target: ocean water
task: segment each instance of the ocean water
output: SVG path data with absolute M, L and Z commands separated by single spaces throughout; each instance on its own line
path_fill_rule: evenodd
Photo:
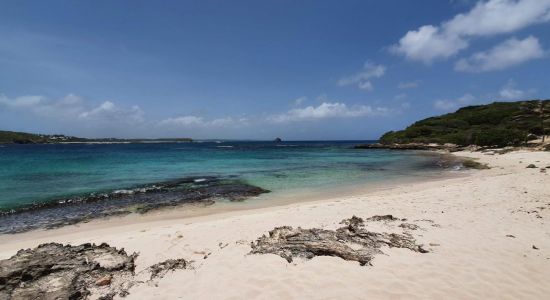
M 63 206 L 72 204 L 70 199 L 89 199 L 90 195 L 96 196 L 106 192 L 109 196 L 100 199 L 96 197 L 91 201 L 80 201 L 78 211 L 82 214 L 84 202 L 97 203 L 109 202 L 114 203 L 121 198 L 112 196 L 123 192 L 146 187 L 158 187 L 157 183 L 181 180 L 192 183 L 234 181 L 240 184 L 229 184 L 230 193 L 219 192 L 221 188 L 217 187 L 214 194 L 222 197 L 239 193 L 244 185 L 258 187 L 271 191 L 270 195 L 294 190 L 324 188 L 414 177 L 442 170 L 437 156 L 408 151 L 370 150 L 353 149 L 353 145 L 366 141 L 328 142 L 252 142 L 206 141 L 189 143 L 98 144 L 7 145 L 0 146 L 0 232 L 9 232 L 13 222 L 19 222 L 25 218 L 17 215 L 21 210 L 27 212 L 27 225 L 33 222 L 29 212 L 36 215 L 42 209 L 50 209 L 53 204 L 56 211 L 49 211 L 43 222 L 47 223 L 52 218 L 62 220 L 70 217 L 63 214 Z M 126 199 L 119 205 L 127 205 L 133 201 L 147 204 L 147 195 L 136 199 Z M 98 211 L 96 207 L 93 211 L 86 212 L 86 217 Z M 181 190 L 176 198 L 181 198 Z

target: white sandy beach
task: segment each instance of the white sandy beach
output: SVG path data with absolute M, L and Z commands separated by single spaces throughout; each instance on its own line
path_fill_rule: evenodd
M 476 158 L 492 166 L 490 170 L 468 171 L 468 176 L 427 182 L 405 184 L 398 187 L 356 195 L 274 207 L 235 211 L 181 219 L 171 218 L 137 223 L 118 218 L 52 230 L 0 236 L 0 259 L 8 258 L 21 249 L 52 241 L 73 244 L 106 242 L 112 246 L 125 248 L 129 252 L 138 252 L 136 273 L 153 264 L 171 258 L 193 259 L 193 268 L 177 270 L 154 282 L 138 284 L 131 289 L 126 299 L 549 299 L 550 292 L 550 169 L 544 173 L 539 170 L 550 165 L 550 152 L 527 152 L 521 151 L 501 155 L 461 152 L 456 155 Z M 360 266 L 356 261 L 346 261 L 337 257 L 316 257 L 310 260 L 295 260 L 292 264 L 275 254 L 249 255 L 251 242 L 276 227 L 285 225 L 306 228 L 338 228 L 341 220 L 355 215 L 362 218 L 388 214 L 407 219 L 422 228 L 410 232 L 429 253 L 423 254 L 404 249 L 382 248 L 383 254 L 375 257 L 371 266 Z M 367 229 L 379 232 L 402 232 L 398 222 L 367 222 Z M 532 163 L 539 168 L 525 168 Z

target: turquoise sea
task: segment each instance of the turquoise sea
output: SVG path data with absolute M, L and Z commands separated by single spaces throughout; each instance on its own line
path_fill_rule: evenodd
M 441 171 L 440 157 L 407 151 L 373 150 L 353 149 L 353 145 L 369 141 L 321 142 L 285 142 L 201 141 L 189 143 L 92 144 L 0 145 L 0 233 L 15 232 L 47 226 L 51 223 L 61 225 L 75 222 L 81 219 L 121 212 L 121 208 L 133 204 L 147 205 L 154 202 L 157 206 L 174 205 L 190 201 L 228 198 L 242 200 L 256 194 L 255 187 L 270 191 L 270 195 L 302 189 L 326 188 L 415 177 Z

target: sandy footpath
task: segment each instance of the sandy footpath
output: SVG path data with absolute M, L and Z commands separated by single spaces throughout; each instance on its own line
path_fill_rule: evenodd
M 133 286 L 127 299 L 550 299 L 550 169 L 543 173 L 539 168 L 550 166 L 550 152 L 516 152 L 500 155 L 462 152 L 457 155 L 475 158 L 491 166 L 490 170 L 469 171 L 469 176 L 435 181 L 409 184 L 365 194 L 276 207 L 223 213 L 207 216 L 130 224 L 113 223 L 108 226 L 74 226 L 43 232 L 36 232 L 0 237 L 0 259 L 8 258 L 20 249 L 52 241 L 75 244 L 87 242 L 104 243 L 138 253 L 136 273 L 169 257 L 193 260 L 193 268 L 171 271 L 163 278 Z M 355 215 L 363 218 L 386 214 L 405 219 L 421 228 L 409 232 L 429 253 L 419 253 L 405 249 L 382 247 L 383 254 L 375 256 L 371 266 L 360 266 L 358 262 L 333 257 L 319 256 L 310 260 L 298 259 L 291 263 L 274 254 L 249 255 L 251 242 L 276 227 L 285 225 L 297 227 L 335 229 L 341 220 Z M 367 222 L 367 229 L 378 232 L 403 232 L 399 222 Z M 538 168 L 525 168 L 529 164 L 535 164 Z

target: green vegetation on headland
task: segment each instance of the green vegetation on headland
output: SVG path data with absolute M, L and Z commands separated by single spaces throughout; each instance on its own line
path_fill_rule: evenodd
M 43 144 L 66 143 L 132 143 L 177 142 L 192 142 L 193 140 L 189 138 L 176 138 L 154 139 L 128 139 L 108 138 L 92 139 L 61 135 L 53 135 L 35 134 L 20 132 L 4 131 L 0 131 L 0 144 Z
M 386 132 L 380 139 L 382 145 L 419 143 L 426 144 L 432 143 L 441 144 L 449 143 L 464 146 L 470 145 L 487 146 L 495 146 L 499 147 L 520 145 L 532 139 L 536 139 L 541 136 L 550 134 L 550 100 L 529 100 L 531 101 L 508 102 L 495 102 L 490 104 L 464 107 L 455 112 L 418 121 L 403 130 Z

